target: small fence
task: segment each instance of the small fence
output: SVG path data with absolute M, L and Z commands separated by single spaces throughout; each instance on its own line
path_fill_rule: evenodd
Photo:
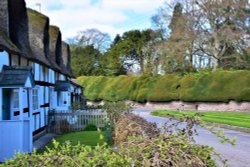
M 49 112 L 48 119 L 48 132 L 53 133 L 59 134 L 64 133 L 84 130 L 87 125 L 89 124 L 93 124 L 100 128 L 104 127 L 107 116 L 106 112 L 100 109 L 83 109 L 85 110 L 67 111 L 53 111 Z

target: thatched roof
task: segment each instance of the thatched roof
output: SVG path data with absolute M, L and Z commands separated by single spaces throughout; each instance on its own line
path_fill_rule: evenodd
M 1 0 L 0 3 L 0 12 L 1 10 L 0 15 L 0 31 L 1 29 L 4 33 L 9 34 L 9 30 L 8 32 L 9 29 L 8 24 L 9 20 L 8 7 L 8 0 Z
M 24 0 L 8 0 L 9 28 L 9 36 L 11 40 L 17 47 L 21 52 L 21 56 L 22 56 L 30 60 L 36 60 L 34 56 L 32 54 L 29 43 L 28 24 L 28 19 L 26 5 Z
M 51 26 L 49 27 L 50 45 L 50 53 L 49 55 L 51 60 L 54 60 L 52 61 L 57 63 L 55 64 L 60 68 L 60 72 L 70 77 L 71 76 L 68 72 L 66 68 L 67 67 L 63 65 L 62 50 L 62 44 L 61 33 L 59 28 L 55 26 Z
M 26 5 L 24 0 L 1 0 L 0 3 L 0 50 L 5 50 L 13 54 L 17 54 L 26 58 L 31 61 L 44 65 L 53 69 L 56 71 L 71 77 L 72 75 L 70 64 L 70 55 L 68 45 L 65 43 L 62 44 L 61 37 L 61 33 L 58 27 L 54 26 L 49 26 L 49 18 L 46 16 L 38 12 L 31 9 L 27 9 Z
M 47 58 L 49 53 L 49 40 L 48 36 L 49 36 L 48 32 L 49 24 L 49 18 L 42 14 L 31 9 L 27 9 L 29 24 L 29 41 L 33 55 L 38 63 L 42 64 L 48 67 L 51 67 L 51 65 Z
M 10 53 L 15 54 L 20 54 L 20 50 L 14 45 L 6 34 L 0 30 L 0 48 L 1 50 L 5 50 Z
M 62 58 L 63 62 L 62 62 L 65 67 L 66 67 L 67 72 L 71 77 L 72 75 L 71 62 L 70 53 L 70 49 L 68 44 L 63 41 L 62 42 Z

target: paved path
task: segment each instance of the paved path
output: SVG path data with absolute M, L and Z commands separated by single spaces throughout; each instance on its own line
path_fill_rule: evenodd
M 201 128 L 197 128 L 198 134 L 198 136 L 195 136 L 195 139 L 198 144 L 203 144 L 207 145 L 212 146 L 214 147 L 216 152 L 220 153 L 222 157 L 227 159 L 228 161 L 229 167 L 250 167 L 250 134 L 248 133 L 244 133 L 232 130 L 223 129 L 225 134 L 229 137 L 232 138 L 236 137 L 236 146 L 232 146 L 229 144 L 224 144 L 220 143 L 217 137 L 209 132 L 208 130 Z M 148 121 L 157 123 L 158 126 L 160 126 L 166 122 L 168 118 L 162 118 L 149 115 L 151 110 L 141 109 L 135 109 L 134 112 L 144 118 Z
M 33 149 L 39 150 L 39 149 L 44 147 L 57 136 L 57 135 L 50 133 L 49 133 L 45 134 L 45 135 L 41 137 L 37 140 L 33 142 Z

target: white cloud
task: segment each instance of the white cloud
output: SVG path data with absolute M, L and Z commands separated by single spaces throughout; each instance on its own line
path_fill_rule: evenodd
M 142 13 L 151 12 L 161 5 L 163 2 L 163 0 L 102 0 L 101 3 L 102 3 L 102 7 L 105 8 L 115 10 L 129 11 L 128 10 L 138 13 Z
M 127 28 L 118 25 L 126 25 L 127 21 L 129 26 L 132 21 L 134 27 L 138 26 L 142 27 L 143 23 L 138 24 L 137 18 L 132 16 L 139 16 L 145 18 L 142 20 L 147 20 L 145 17 L 148 17 L 153 14 L 158 7 L 162 4 L 164 0 L 95 0 L 95 3 L 93 5 L 93 0 L 26 0 L 27 6 L 34 9 L 38 9 L 38 6 L 35 6 L 36 3 L 40 3 L 42 7 L 42 12 L 50 18 L 51 24 L 56 25 L 61 29 L 64 39 L 71 37 L 76 35 L 77 31 L 84 30 L 87 28 L 96 28 L 103 32 L 106 32 L 113 36 L 118 33 L 123 33 Z

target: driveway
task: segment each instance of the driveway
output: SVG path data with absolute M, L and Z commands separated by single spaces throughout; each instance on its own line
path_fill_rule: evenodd
M 227 136 L 231 138 L 235 138 L 236 136 L 236 146 L 233 146 L 229 144 L 222 144 L 215 135 L 211 134 L 208 130 L 201 128 L 197 127 L 198 135 L 194 137 L 197 144 L 201 144 L 208 145 L 214 147 L 214 148 L 216 152 L 221 154 L 222 157 L 228 160 L 229 167 L 250 167 L 250 135 L 249 133 L 245 133 L 232 130 L 222 129 Z M 151 122 L 155 122 L 159 127 L 163 124 L 168 120 L 167 118 L 163 118 L 149 115 L 151 110 L 143 109 L 134 109 L 134 113 L 142 117 L 148 121 Z

